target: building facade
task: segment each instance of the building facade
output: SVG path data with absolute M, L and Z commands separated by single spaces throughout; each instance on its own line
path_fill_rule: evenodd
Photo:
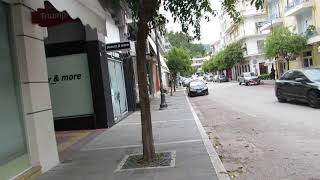
M 229 78 L 236 80 L 238 76 L 245 72 L 254 72 L 259 75 L 271 72 L 270 71 L 270 66 L 266 64 L 267 60 L 265 59 L 263 49 L 265 40 L 270 31 L 268 30 L 261 30 L 260 28 L 266 24 L 268 19 L 265 10 L 256 10 L 256 8 L 250 4 L 250 0 L 243 0 L 237 3 L 237 9 L 240 13 L 242 18 L 240 23 L 236 23 L 227 15 L 226 11 L 222 11 L 220 15 L 220 22 L 222 31 L 220 43 L 220 47 L 222 47 L 222 49 L 230 43 L 239 42 L 244 50 L 244 58 L 242 62 L 234 66 L 231 70 L 227 70 Z
M 210 56 L 205 56 L 207 57 L 196 58 L 192 58 L 192 62 L 191 67 L 192 67 L 198 71 L 199 71 L 203 70 L 201 68 L 203 64 L 205 61 L 209 61 L 210 60 Z
M 110 127 L 125 117 L 129 110 L 133 110 L 136 102 L 132 98 L 135 93 L 133 62 L 129 52 L 125 50 L 107 51 L 106 44 L 127 41 L 126 7 L 121 4 L 117 7 L 111 6 L 114 1 L 103 1 L 93 0 L 89 1 L 79 0 L 64 1 L 56 0 L 43 1 L 39 0 L 0 0 L 0 58 L 0 111 L 2 116 L 0 123 L 0 179 L 29 178 L 34 175 L 45 172 L 58 164 L 59 160 L 55 135 L 55 130 L 106 128 Z
M 295 60 L 290 61 L 289 67 L 292 68 L 315 67 L 320 67 L 320 36 L 319 32 L 320 26 L 320 19 L 319 0 L 269 0 L 266 5 L 268 10 L 269 23 L 265 26 L 263 28 L 272 30 L 278 26 L 285 26 L 289 28 L 292 32 L 306 36 L 307 40 L 307 45 L 306 49 L 301 52 Z M 278 76 L 281 76 L 287 69 L 287 62 L 273 62 L 276 64 Z

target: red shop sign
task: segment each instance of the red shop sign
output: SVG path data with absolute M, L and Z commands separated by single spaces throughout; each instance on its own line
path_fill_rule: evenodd
M 76 19 L 72 19 L 67 12 L 63 11 L 64 12 L 60 12 L 55 9 L 48 9 L 38 8 L 37 11 L 32 12 L 32 24 L 37 24 L 41 27 L 47 27 L 54 26 L 65 23 L 70 22 L 74 22 L 79 20 Z

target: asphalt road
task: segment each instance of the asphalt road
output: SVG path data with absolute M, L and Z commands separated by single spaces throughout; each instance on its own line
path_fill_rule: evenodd
M 273 85 L 250 86 L 240 86 L 236 83 L 217 83 L 213 84 L 208 84 L 210 94 L 207 96 L 196 97 L 190 98 L 192 105 L 196 110 L 205 128 L 222 159 L 223 163 L 230 174 L 237 176 L 236 179 L 251 180 L 311 180 L 320 179 L 320 109 L 314 109 L 304 104 L 292 103 L 279 103 L 274 95 L 274 89 Z

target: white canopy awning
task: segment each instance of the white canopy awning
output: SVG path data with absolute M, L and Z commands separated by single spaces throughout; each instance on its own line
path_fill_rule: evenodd
M 62 11 L 66 11 L 73 19 L 79 18 L 83 24 L 84 25 L 89 25 L 91 28 L 96 29 L 101 33 L 106 34 L 106 17 L 107 13 L 106 12 L 98 1 L 99 0 L 89 0 L 91 1 L 85 0 L 48 0 L 56 9 L 62 12 Z
M 169 73 L 170 71 L 166 63 L 165 59 L 161 54 L 160 56 L 160 60 L 163 73 L 164 72 Z
M 161 54 L 160 52 L 160 59 L 161 67 L 164 72 L 169 72 L 169 69 L 166 63 L 165 59 Z M 148 35 L 147 39 L 155 53 L 157 54 L 157 50 L 156 45 L 152 38 L 149 36 Z

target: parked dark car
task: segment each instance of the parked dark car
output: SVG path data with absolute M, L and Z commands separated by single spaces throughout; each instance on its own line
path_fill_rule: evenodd
M 201 95 L 208 95 L 209 93 L 208 88 L 206 84 L 206 83 L 200 80 L 193 80 L 195 81 L 191 81 L 187 87 L 187 93 L 189 97 Z
M 241 75 L 238 79 L 239 85 L 245 84 L 246 86 L 251 85 L 259 85 L 261 83 L 261 79 L 253 72 L 248 72 L 241 74 Z
M 223 75 L 218 75 L 217 80 L 217 82 L 221 83 L 222 82 L 228 82 L 229 80 L 227 76 Z
M 320 68 L 310 68 L 306 69 L 302 69 L 290 70 L 283 75 L 280 80 L 276 81 L 275 90 L 276 97 L 277 97 L 279 102 L 284 102 L 294 100 L 303 102 L 307 102 L 311 107 L 316 108 L 320 108 Z

